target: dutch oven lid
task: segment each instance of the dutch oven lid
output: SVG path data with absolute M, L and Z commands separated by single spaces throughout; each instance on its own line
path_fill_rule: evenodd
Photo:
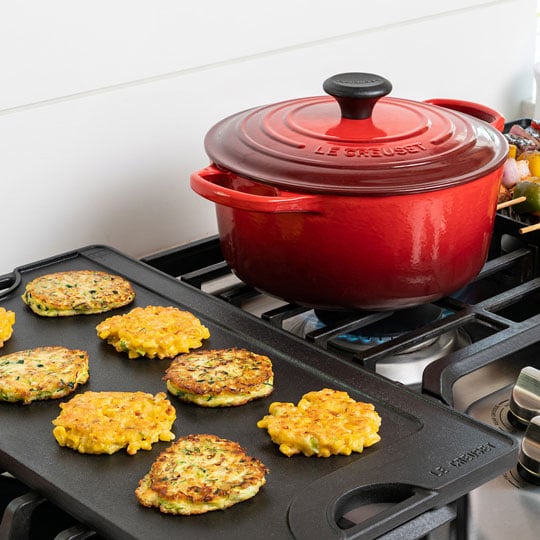
M 211 128 L 205 139 L 206 152 L 216 166 L 242 176 L 293 191 L 324 192 L 348 194 L 382 194 L 429 191 L 461 184 L 484 176 L 502 165 L 507 156 L 507 141 L 499 131 L 483 120 L 429 103 L 386 97 L 392 89 L 391 83 L 381 76 L 364 73 L 343 73 L 324 81 L 323 88 L 330 96 L 311 97 L 286 101 L 243 111 L 224 119 Z

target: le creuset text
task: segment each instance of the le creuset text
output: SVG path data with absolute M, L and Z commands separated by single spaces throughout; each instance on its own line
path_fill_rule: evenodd
M 314 153 L 319 155 L 352 157 L 367 158 L 373 158 L 393 156 L 413 154 L 428 150 L 422 143 L 413 143 L 408 145 L 389 147 L 376 147 L 358 148 L 335 146 L 327 146 L 321 145 L 316 148 Z
M 439 477 L 449 473 L 451 468 L 460 467 L 476 459 L 482 455 L 490 452 L 497 447 L 490 442 L 481 445 L 458 456 L 450 461 L 447 467 L 442 466 L 438 466 L 431 470 L 430 473 Z

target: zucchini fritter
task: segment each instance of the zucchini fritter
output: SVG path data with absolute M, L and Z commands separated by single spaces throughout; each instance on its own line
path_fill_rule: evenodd
M 22 299 L 36 314 L 49 317 L 83 315 L 100 313 L 121 307 L 130 303 L 134 300 L 135 294 L 130 283 L 122 277 L 104 272 L 91 270 L 82 270 L 78 271 L 68 271 L 52 273 L 35 278 L 27 284 Z
M 52 423 L 56 426 L 53 430 L 53 434 L 59 445 L 68 447 L 81 453 L 98 454 L 112 454 L 125 447 L 128 454 L 133 455 L 140 449 L 151 450 L 153 443 L 160 441 L 172 441 L 175 436 L 171 429 L 176 417 L 176 412 L 163 391 L 154 395 L 142 392 L 93 392 L 89 391 L 75 396 L 71 400 L 60 404 L 61 411 L 59 415 Z
M 273 390 L 273 374 L 271 360 L 267 357 L 242 349 L 233 348 L 220 350 L 205 350 L 183 354 L 173 359 L 163 378 L 167 381 L 167 387 L 170 392 L 184 401 L 195 403 L 200 406 L 209 407 L 237 406 L 242 405 L 254 399 L 269 395 Z
M 4 344 L 12 335 L 16 317 L 14 312 L 1 307 L 0 308 L 0 349 Z
M 201 347 L 203 339 L 210 337 L 208 329 L 191 313 L 174 307 L 148 306 L 144 308 L 138 307 L 123 315 L 118 315 L 107 318 L 96 327 L 98 337 L 105 340 L 119 352 L 127 352 L 130 359 L 145 356 L 149 358 L 172 358 L 181 353 L 187 352 L 191 349 Z
M 238 443 L 209 434 L 192 434 L 181 438 L 160 454 L 147 473 L 140 481 L 135 493 L 137 498 L 142 505 L 149 507 L 156 507 L 164 513 L 189 515 L 200 514 L 219 509 L 224 509 L 255 496 L 266 481 L 268 470 L 264 464 L 257 459 L 247 455 L 245 450 Z
M 6 355 L 0 357 L 0 401 L 16 402 L 21 400 L 25 405 L 37 400 L 56 399 L 67 395 L 75 391 L 78 385 L 86 383 L 89 377 L 88 356 L 86 351 L 65 348 L 59 347 L 42 347 L 20 351 Z
M 378 432 L 382 420 L 371 403 L 355 402 L 346 392 L 327 389 L 306 393 L 297 404 L 276 402 L 270 404 L 269 413 L 257 423 L 257 427 L 266 428 L 273 442 L 279 445 L 279 450 L 289 457 L 300 452 L 307 456 L 327 457 L 338 454 L 349 455 L 353 452 L 362 452 L 364 448 L 377 443 L 380 439 Z

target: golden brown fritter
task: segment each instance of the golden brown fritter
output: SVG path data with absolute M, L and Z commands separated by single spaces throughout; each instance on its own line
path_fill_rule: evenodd
M 135 298 L 135 294 L 130 283 L 125 279 L 119 276 L 100 271 L 88 270 L 74 270 L 47 274 L 36 278 L 27 284 L 22 299 L 36 314 L 49 317 L 81 315 L 86 315 L 104 312 L 124 306 L 132 302 Z
M 255 496 L 266 481 L 265 475 L 269 472 L 266 466 L 256 458 L 248 456 L 245 449 L 236 442 L 221 438 L 211 434 L 192 434 L 181 438 L 160 454 L 148 473 L 141 479 L 135 493 L 137 498 L 142 505 L 149 507 L 157 507 L 163 513 L 190 515 L 226 508 Z
M 306 393 L 296 406 L 292 403 L 275 402 L 270 405 L 269 414 L 257 423 L 257 427 L 267 429 L 272 441 L 279 445 L 279 450 L 289 457 L 300 452 L 307 456 L 327 457 L 338 454 L 350 455 L 353 451 L 362 452 L 364 448 L 377 443 L 380 439 L 378 432 L 382 420 L 371 403 L 356 402 L 345 392 L 328 389 Z
M 1 307 L 0 308 L 0 349 L 4 344 L 12 335 L 13 331 L 13 326 L 15 323 L 16 317 L 14 312 Z
M 154 395 L 142 392 L 91 392 L 75 395 L 71 400 L 60 404 L 61 411 L 59 415 L 52 423 L 56 426 L 53 430 L 53 434 L 59 445 L 68 447 L 81 453 L 98 454 L 111 454 L 123 448 L 131 455 L 136 454 L 139 449 L 151 450 L 153 443 L 160 441 L 171 441 L 175 437 L 171 430 L 176 417 L 176 412 L 163 391 Z
M 142 356 L 150 358 L 172 358 L 179 354 L 201 346 L 202 340 L 210 337 L 210 333 L 192 313 L 174 307 L 152 306 L 134 308 L 128 314 L 112 316 L 106 319 L 96 327 L 98 337 L 113 345 L 118 352 L 127 352 L 130 359 Z
M 167 381 L 167 387 L 170 392 L 184 401 L 195 403 L 200 406 L 211 407 L 236 406 L 242 405 L 254 399 L 269 395 L 273 390 L 273 379 L 272 362 L 267 356 L 259 355 L 244 349 L 233 348 L 218 350 L 205 350 L 183 354 L 173 359 L 163 378 Z
M 86 351 L 55 346 L 34 348 L 0 356 L 0 401 L 8 401 L 12 402 L 21 401 L 25 404 L 38 400 L 55 399 L 65 396 L 75 391 L 80 384 L 86 383 L 89 377 L 88 355 Z

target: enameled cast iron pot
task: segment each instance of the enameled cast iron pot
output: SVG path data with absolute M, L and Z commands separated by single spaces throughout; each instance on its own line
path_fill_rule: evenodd
M 328 78 L 322 88 L 331 95 L 292 100 L 240 112 L 217 123 L 207 134 L 204 144 L 212 165 L 191 175 L 191 189 L 216 204 L 219 235 L 224 257 L 238 278 L 260 290 L 293 303 L 324 309 L 370 310 L 399 309 L 429 302 L 460 289 L 478 274 L 486 260 L 493 228 L 500 179 L 509 146 L 500 131 L 505 119 L 493 110 L 473 103 L 448 100 L 415 101 L 386 97 L 392 87 L 388 80 L 373 74 L 347 73 Z

